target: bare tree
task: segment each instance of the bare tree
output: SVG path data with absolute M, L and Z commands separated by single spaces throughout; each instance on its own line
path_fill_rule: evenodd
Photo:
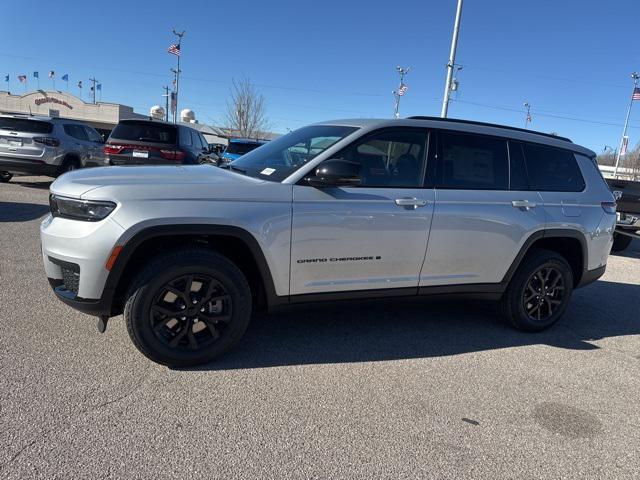
M 640 179 L 640 142 L 635 148 L 627 153 L 625 157 L 624 167 L 628 169 L 628 173 L 632 180 L 636 180 Z
M 607 166 L 614 166 L 615 164 L 615 152 L 612 150 L 606 150 L 597 155 L 596 159 L 598 164 L 600 165 Z
M 231 134 L 248 138 L 262 138 L 270 128 L 270 123 L 266 116 L 265 107 L 265 100 L 262 94 L 257 91 L 252 83 L 247 78 L 239 81 L 233 80 L 230 99 L 227 103 L 227 110 L 225 116 L 225 123 Z

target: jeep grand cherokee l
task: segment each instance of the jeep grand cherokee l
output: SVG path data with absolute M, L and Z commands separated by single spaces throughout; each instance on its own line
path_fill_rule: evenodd
M 519 129 L 459 120 L 414 117 L 400 120 L 342 120 L 310 125 L 281 137 L 239 158 L 224 169 L 198 166 L 116 167 L 78 171 L 58 179 L 51 187 L 51 213 L 40 226 L 45 272 L 57 297 L 76 309 L 99 317 L 99 330 L 104 330 L 108 318 L 123 313 L 131 340 L 144 355 L 164 365 L 183 366 L 207 362 L 224 353 L 241 339 L 256 305 L 265 304 L 268 308 L 297 303 L 371 297 L 400 297 L 437 294 L 459 294 L 500 301 L 506 322 L 522 330 L 539 331 L 555 323 L 566 310 L 573 290 L 599 278 L 605 271 L 616 220 L 614 198 L 595 165 L 595 153 L 564 138 Z

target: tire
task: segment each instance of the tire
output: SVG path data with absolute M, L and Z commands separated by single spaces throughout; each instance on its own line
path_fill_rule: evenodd
M 73 158 L 65 158 L 60 166 L 56 175 L 56 177 L 60 176 L 66 173 L 77 169 L 81 167 L 80 163 L 77 159 Z
M 171 367 L 187 367 L 209 362 L 222 355 L 237 344 L 245 332 L 250 320 L 252 300 L 250 288 L 241 270 L 225 257 L 207 249 L 184 249 L 168 254 L 164 254 L 154 258 L 135 277 L 127 294 L 124 315 L 129 335 L 137 349 L 148 358 L 157 363 Z M 184 297 L 189 297 L 193 302 L 181 310 L 183 304 L 188 304 Z M 207 298 L 215 298 L 215 303 L 206 299 L 211 291 L 215 292 Z M 185 313 L 185 316 L 173 315 L 172 312 Z M 186 286 L 190 279 L 191 287 Z M 179 292 L 181 296 L 177 296 L 174 291 Z
M 633 237 L 627 235 L 623 235 L 618 233 L 614 233 L 614 239 L 612 247 L 612 252 L 619 252 L 623 251 L 628 248 L 632 241 Z
M 520 330 L 532 332 L 542 331 L 557 322 L 564 313 L 569 303 L 573 289 L 573 274 L 570 266 L 563 256 L 555 252 L 541 249 L 530 253 L 521 264 L 512 278 L 502 298 L 502 310 L 505 321 L 515 328 Z M 553 291 L 548 290 L 553 286 Z M 544 273 L 550 271 L 554 273 Z
M 0 182 L 2 183 L 6 183 L 10 181 L 14 175 L 9 172 L 4 171 L 0 171 Z

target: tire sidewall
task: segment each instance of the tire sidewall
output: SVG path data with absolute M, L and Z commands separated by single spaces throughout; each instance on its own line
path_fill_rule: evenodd
M 241 273 L 219 261 L 215 266 L 210 264 L 211 258 L 203 258 L 202 262 L 193 261 L 167 268 L 158 274 L 142 279 L 132 298 L 133 302 L 127 319 L 132 333 L 142 349 L 144 354 L 156 362 L 171 366 L 189 366 L 207 362 L 222 354 L 238 342 L 244 333 L 248 325 L 251 312 L 251 303 L 250 292 L 247 299 L 248 285 Z M 151 328 L 150 313 L 153 300 L 161 288 L 173 279 L 190 274 L 203 274 L 210 275 L 220 282 L 231 297 L 231 320 L 217 340 L 209 348 L 192 352 L 186 350 L 170 348 L 159 340 Z
M 559 320 L 565 312 L 570 302 L 573 289 L 573 277 L 571 268 L 565 260 L 559 255 L 553 254 L 545 258 L 545 255 L 538 255 L 527 262 L 514 278 L 514 282 L 510 289 L 509 295 L 510 309 L 514 318 L 512 318 L 518 328 L 530 331 L 539 331 L 548 328 Z M 530 318 L 524 307 L 523 301 L 524 291 L 531 276 L 537 271 L 546 267 L 552 267 L 557 269 L 561 273 L 563 280 L 565 289 L 562 303 L 552 316 L 544 320 L 538 321 Z

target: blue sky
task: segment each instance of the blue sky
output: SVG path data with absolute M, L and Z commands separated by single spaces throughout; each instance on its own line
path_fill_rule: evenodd
M 88 97 L 88 79 L 93 75 L 103 83 L 102 100 L 133 105 L 137 112 L 146 113 L 152 104 L 163 104 L 162 86 L 171 84 L 170 70 L 176 59 L 165 51 L 174 40 L 171 28 L 186 29 L 183 47 L 180 107 L 193 107 L 200 122 L 221 123 L 232 79 L 249 78 L 266 97 L 268 114 L 276 131 L 282 132 L 316 121 L 357 116 L 386 118 L 392 115 L 392 91 L 397 85 L 396 64 L 410 66 L 407 95 L 402 99 L 401 115 L 439 115 L 456 0 L 406 0 L 401 2 L 326 0 L 320 2 L 288 1 L 125 1 L 93 2 L 21 0 L 20 13 L 15 22 L 3 22 L 3 40 L 0 52 L 0 73 L 11 75 L 11 91 L 21 92 L 16 75 L 29 74 L 29 86 L 36 88 L 31 72 L 39 70 L 41 87 L 50 88 L 47 71 L 70 74 L 70 91 L 77 94 L 76 82 L 82 80 Z M 522 126 L 524 120 L 523 101 L 532 104 L 533 129 L 556 132 L 600 152 L 604 145 L 618 146 L 631 90 L 630 71 L 640 70 L 639 7 L 637 0 L 600 1 L 592 0 L 465 0 L 457 61 L 464 66 L 459 75 L 460 89 L 450 107 L 449 116 Z M 629 133 L 631 145 L 640 141 L 640 102 L 636 103 Z M 58 79 L 57 88 L 64 88 L 64 83 Z

